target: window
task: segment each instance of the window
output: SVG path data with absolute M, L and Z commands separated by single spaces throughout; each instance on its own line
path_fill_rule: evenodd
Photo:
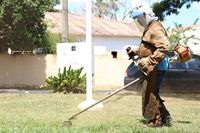
M 72 46 L 71 49 L 71 51 L 76 51 L 76 46 Z
M 197 57 L 193 57 L 193 58 L 186 62 L 182 64 L 180 65 L 182 65 L 182 69 L 200 69 L 200 59 Z
M 196 58 L 194 58 L 192 59 L 185 63 L 187 63 L 189 67 L 189 68 L 194 69 L 200 69 L 200 61 Z
M 180 69 L 181 64 L 179 62 L 175 62 L 177 63 L 169 64 L 169 69 Z
M 112 51 L 111 53 L 113 57 L 113 58 L 117 58 L 117 52 L 116 51 Z
M 133 71 L 138 70 L 137 66 L 133 63 L 135 62 L 132 62 L 128 67 L 129 70 Z

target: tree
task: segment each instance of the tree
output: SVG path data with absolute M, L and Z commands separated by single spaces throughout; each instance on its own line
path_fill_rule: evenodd
M 162 0 L 161 2 L 157 2 L 152 5 L 153 12 L 156 14 L 156 17 L 157 15 L 160 21 L 164 21 L 167 14 L 168 15 L 174 14 L 178 15 L 179 13 L 179 11 L 178 10 L 182 8 L 183 5 L 186 5 L 186 8 L 190 8 L 192 3 L 195 2 L 200 2 L 200 0 Z
M 96 4 L 93 0 L 92 3 L 92 11 L 95 17 L 103 18 L 109 14 L 108 6 L 106 2 L 103 2 L 103 0 L 96 0 Z
M 186 33 L 188 31 L 194 30 L 190 27 L 183 28 L 182 25 L 182 24 L 173 23 L 175 24 L 175 28 L 170 28 L 169 26 L 166 30 L 168 31 L 169 35 L 170 50 L 173 51 L 175 46 L 175 45 L 180 44 L 182 44 L 187 45 L 189 40 L 189 39 L 193 39 L 200 40 L 200 39 L 196 37 L 193 35 L 187 36 Z M 198 20 L 198 19 L 192 24 L 195 25 Z
M 110 17 L 111 19 L 117 20 L 117 12 L 119 11 L 118 3 L 122 3 L 119 0 L 110 0 L 110 2 L 108 3 L 109 11 L 110 11 Z M 117 3 L 117 2 L 119 2 Z
M 119 11 L 119 7 L 118 4 L 123 4 L 118 0 L 109 0 L 109 2 L 105 2 L 102 0 L 96 0 L 96 2 L 92 1 L 92 11 L 94 15 L 94 16 L 102 18 L 109 17 L 111 19 L 117 20 L 117 12 Z
M 46 35 L 45 33 L 45 39 L 44 37 L 45 43 L 46 44 L 43 48 L 42 46 L 42 51 L 39 51 L 39 53 L 45 53 L 52 54 L 56 54 L 57 50 L 56 48 L 57 44 L 57 43 L 61 43 L 62 37 L 62 35 L 60 34 L 52 33 L 49 31 L 48 30 Z M 69 33 L 68 36 L 69 34 L 68 39 L 69 43 L 78 42 L 80 42 L 82 37 L 81 35 L 74 35 Z
M 59 0 L 53 0 L 53 2 L 51 8 L 50 7 L 49 12 L 58 12 L 59 10 L 54 8 L 55 6 L 61 4 L 61 1 Z
M 45 46 L 45 38 L 47 26 L 43 20 L 44 20 L 44 12 L 48 11 L 52 6 L 54 0 L 35 0 L 31 1 L 25 0 L 26 1 L 12 0 L 0 0 L 0 30 L 1 28 L 0 35 L 0 52 L 4 52 L 8 50 L 9 47 L 13 50 L 31 50 Z
M 131 1 L 125 0 L 126 1 L 122 2 L 121 6 L 122 4 L 122 7 L 126 10 L 123 12 L 123 16 L 121 20 L 122 21 L 124 21 L 127 17 L 130 18 L 131 18 L 132 14 L 133 16 L 134 10 L 137 8 L 133 8 L 131 3 L 129 2 Z

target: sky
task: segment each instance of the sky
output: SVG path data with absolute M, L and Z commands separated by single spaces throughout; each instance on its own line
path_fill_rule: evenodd
M 198 3 L 194 2 L 188 10 L 185 5 L 179 10 L 181 12 L 177 15 L 173 15 L 175 14 L 166 17 L 164 22 L 162 22 L 165 27 L 174 27 L 176 22 L 178 24 L 183 24 L 181 25 L 186 26 L 193 25 L 193 24 L 197 18 L 200 18 L 200 2 Z M 68 11 L 75 13 L 79 13 L 80 11 L 80 7 L 85 7 L 86 3 L 85 4 L 86 0 L 68 0 Z M 120 7 L 120 11 L 118 13 L 118 18 L 122 18 L 124 12 L 124 8 Z M 146 4 L 151 5 L 151 3 L 155 0 L 143 0 Z M 129 2 L 136 1 L 141 1 L 139 0 L 120 0 L 123 1 Z M 55 8 L 59 9 L 62 9 L 62 5 L 59 5 Z M 200 20 L 199 21 L 198 19 L 197 24 L 200 24 Z M 132 20 L 130 19 L 127 21 L 132 22 Z
M 179 11 L 181 12 L 177 15 L 173 15 L 167 16 L 165 21 L 164 22 L 165 26 L 169 27 L 170 25 L 171 27 L 174 26 L 174 22 L 176 22 L 178 24 L 183 24 L 181 25 L 186 26 L 193 25 L 193 24 L 197 18 L 200 18 L 200 2 L 198 3 L 193 3 L 189 9 L 186 8 L 184 4 L 184 7 Z M 200 20 L 199 21 L 198 19 L 197 24 L 200 24 Z

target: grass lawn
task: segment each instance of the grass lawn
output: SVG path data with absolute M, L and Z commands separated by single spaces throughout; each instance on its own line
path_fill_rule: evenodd
M 130 92 L 123 91 L 102 102 L 104 108 L 100 110 L 92 111 L 90 110 L 82 113 L 72 120 L 72 126 L 68 127 L 67 126 L 63 126 L 63 122 L 67 120 L 74 115 L 80 111 L 77 107 L 79 104 L 86 100 L 86 95 L 84 94 L 37 94 L 0 94 L 0 133 L 196 133 L 200 132 L 200 94 L 160 94 L 165 101 L 165 105 L 170 112 L 173 120 L 170 126 L 164 126 L 161 128 L 142 128 L 141 126 L 145 121 L 141 114 L 141 94 Z M 107 96 L 106 93 L 98 93 L 93 95 L 93 99 L 97 101 Z

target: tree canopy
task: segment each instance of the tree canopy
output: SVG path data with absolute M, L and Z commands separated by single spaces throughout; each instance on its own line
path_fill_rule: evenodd
M 154 12 L 158 17 L 160 21 L 164 21 L 166 16 L 169 15 L 174 14 L 178 15 L 179 13 L 179 9 L 180 9 L 185 5 L 187 9 L 190 8 L 192 3 L 195 2 L 200 2 L 200 0 L 162 0 L 162 1 L 154 3 L 152 6 L 152 8 Z
M 56 11 L 52 8 L 61 2 L 58 0 L 0 0 L 0 52 L 7 51 L 9 47 L 13 50 L 32 50 L 37 48 L 41 48 L 49 47 L 47 37 L 51 36 L 53 35 L 48 35 L 47 29 L 47 25 L 44 21 L 44 13 L 48 11 Z M 155 13 L 159 18 L 160 21 L 164 21 L 166 16 L 173 14 L 178 14 L 180 9 L 185 5 L 188 9 L 193 2 L 200 2 L 200 0 L 163 0 L 153 4 L 152 8 Z M 96 0 L 96 2 L 93 2 L 93 12 L 95 16 L 100 17 L 108 17 L 111 19 L 117 19 L 117 13 L 119 10 L 119 5 L 123 5 L 122 0 L 110 0 L 106 2 L 102 0 Z M 132 11 L 128 11 L 129 14 L 133 13 Z
M 169 28 L 169 27 L 165 30 L 167 30 L 169 34 L 170 50 L 172 50 L 173 52 L 175 45 L 180 44 L 182 44 L 187 45 L 189 40 L 191 39 L 192 40 L 197 40 L 199 41 L 200 39 L 200 38 L 199 38 L 194 35 L 189 35 L 189 36 L 185 34 L 189 31 L 193 31 L 194 30 L 190 27 L 187 27 L 183 28 L 182 24 L 180 24 L 174 23 L 175 27 L 176 28 Z M 198 19 L 192 24 L 195 25 L 198 20 Z
M 44 14 L 45 12 L 50 10 L 55 3 L 55 0 L 0 0 L 0 48 L 0 52 L 7 51 L 8 48 L 11 48 L 13 50 L 32 50 L 36 48 L 45 47 L 45 46 L 46 38 L 45 40 L 47 26 L 44 21 Z
M 93 7 L 92 5 L 94 15 L 97 17 L 102 17 L 100 18 L 109 17 L 110 19 L 114 19 L 117 20 L 117 13 L 120 9 L 119 10 L 119 5 L 121 5 L 125 7 L 126 14 L 125 12 L 122 20 L 127 16 L 131 16 L 132 12 L 133 14 L 133 9 L 130 8 L 132 6 L 128 5 L 129 7 L 128 11 L 125 6 L 127 0 L 108 0 L 108 2 L 106 2 L 103 0 L 97 0 L 94 2 L 93 0 Z M 179 10 L 184 6 L 185 6 L 189 9 L 190 8 L 192 3 L 195 2 L 200 2 L 200 0 L 160 0 L 160 2 L 155 2 L 152 6 L 152 8 L 154 12 L 158 17 L 160 21 L 164 21 L 166 16 L 173 14 L 179 15 Z
M 56 12 L 60 10 L 54 8 L 55 6 L 61 4 L 61 0 L 53 0 L 53 2 L 51 8 L 50 7 L 49 12 Z
M 109 2 L 105 2 L 104 0 L 96 0 L 96 2 L 92 1 L 92 9 L 94 16 L 102 18 L 107 17 L 109 17 L 111 19 L 117 20 L 117 15 L 116 15 L 119 10 L 119 8 L 118 4 L 120 4 L 122 3 L 118 0 L 109 0 Z

